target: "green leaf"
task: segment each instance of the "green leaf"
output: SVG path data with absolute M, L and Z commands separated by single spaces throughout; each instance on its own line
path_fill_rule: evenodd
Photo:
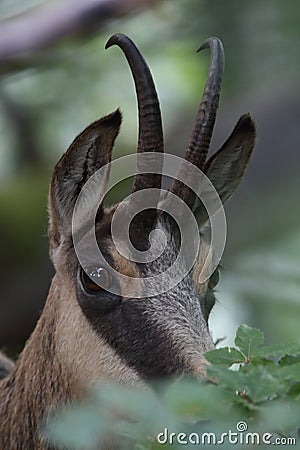
M 267 402 L 262 410 L 261 418 L 267 429 L 278 429 L 290 433 L 297 430 L 299 428 L 300 406 L 299 402 L 294 402 L 279 400 L 272 402 Z
M 282 379 L 287 380 L 291 380 L 295 382 L 300 382 L 300 362 L 296 364 L 288 365 L 283 367 L 279 367 L 278 370 L 277 375 Z
M 111 384 L 112 385 L 100 386 L 93 391 L 94 399 L 102 410 L 105 410 L 109 418 L 109 411 L 117 412 L 120 416 L 125 417 L 131 420 L 133 424 L 122 424 L 119 430 L 117 426 L 114 426 L 114 431 L 119 431 L 119 434 L 125 434 L 131 437 L 134 431 L 136 420 L 139 424 L 139 432 L 145 435 L 155 433 L 160 427 L 163 422 L 165 426 L 176 427 L 176 418 L 165 410 L 159 399 L 152 390 L 148 389 L 143 390 L 121 385 Z
M 237 331 L 235 340 L 235 344 L 246 356 L 249 362 L 257 351 L 258 347 L 262 345 L 264 341 L 264 335 L 262 331 L 258 329 L 250 327 L 244 324 L 239 327 Z
M 299 363 L 300 363 L 300 356 L 294 356 L 286 355 L 280 359 L 278 363 L 281 367 L 292 365 Z
M 300 344 L 275 344 L 273 345 L 265 346 L 257 350 L 257 356 L 267 358 L 275 358 L 287 355 L 292 356 L 296 356 L 300 355 Z
M 205 418 L 209 415 L 211 411 L 215 409 L 215 404 L 219 405 L 222 400 L 222 394 L 216 385 L 214 386 L 210 384 L 202 384 L 195 380 L 184 378 L 183 379 L 172 385 L 168 388 L 164 396 L 164 404 L 168 411 L 181 417 L 188 415 L 198 419 L 201 418 Z
M 238 349 L 231 347 L 226 347 L 218 349 L 217 349 L 209 351 L 210 352 L 205 353 L 205 357 L 210 363 L 215 364 L 219 364 L 231 366 L 232 364 L 239 363 L 244 363 L 246 362 L 245 355 L 242 354 Z
M 295 382 L 291 387 L 288 392 L 288 396 L 290 400 L 295 400 L 299 405 L 300 401 L 300 382 Z
M 244 389 L 245 382 L 245 378 L 244 374 L 239 371 L 235 371 L 227 368 L 226 366 L 218 365 L 211 365 L 213 366 L 208 366 L 206 370 L 209 378 L 214 379 L 221 387 L 226 388 L 231 390 L 235 393 Z
M 277 378 L 267 370 L 263 367 L 251 367 L 246 376 L 245 394 L 255 403 L 258 403 L 275 398 L 283 393 L 285 388 L 284 387 L 281 380 Z
M 248 365 L 242 368 L 244 370 L 234 371 L 221 366 L 208 366 L 207 371 L 209 376 L 217 380 L 219 385 L 226 389 L 230 389 L 234 395 L 237 391 L 254 403 L 259 403 L 276 397 L 284 392 L 284 387 L 281 379 L 277 378 L 264 367 Z
M 94 406 L 88 405 L 73 405 L 72 407 L 58 413 L 48 425 L 44 432 L 47 437 L 58 446 L 65 445 L 75 450 L 92 449 L 96 447 L 98 442 L 102 440 L 106 435 L 106 431 L 109 424 L 99 413 Z

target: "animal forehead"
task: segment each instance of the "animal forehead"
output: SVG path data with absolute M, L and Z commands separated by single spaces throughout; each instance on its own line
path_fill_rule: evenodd
M 116 204 L 114 207 L 105 209 L 102 211 L 101 219 L 96 222 L 95 225 L 90 224 L 86 224 L 86 227 L 81 230 L 82 236 L 79 243 L 79 248 L 84 249 L 84 261 L 93 265 L 100 265 L 104 264 L 113 267 L 118 272 L 130 277 L 139 277 L 139 272 L 135 263 L 124 257 L 116 248 L 115 243 L 112 237 L 111 228 L 111 224 L 114 212 L 117 206 Z M 104 259 L 99 260 L 99 250 Z
M 137 265 L 126 258 L 118 251 L 115 244 L 119 242 L 118 236 L 112 236 L 112 231 L 111 227 L 113 216 L 118 205 L 114 205 L 113 207 L 104 209 L 100 219 L 94 225 L 87 226 L 85 231 L 82 230 L 82 237 L 81 241 L 87 253 L 91 255 L 91 259 L 95 261 L 95 258 L 98 253 L 98 247 L 104 256 L 108 256 L 108 262 L 112 262 L 117 267 L 119 267 L 122 273 L 129 272 L 128 276 L 136 276 L 137 269 Z M 161 247 L 164 242 L 166 246 L 162 252 L 167 259 L 173 260 L 177 256 L 178 246 L 177 237 L 172 233 L 173 222 L 166 221 L 163 215 L 160 215 L 155 226 L 156 229 L 162 232 L 151 240 L 151 244 L 152 250 L 156 253 L 157 247 Z M 207 239 L 207 236 L 201 235 L 200 242 L 199 252 L 195 262 L 195 267 L 199 273 L 205 262 L 209 267 L 212 263 L 212 250 Z M 96 236 L 97 248 L 92 248 L 95 244 L 95 239 L 91 239 L 92 236 Z M 130 239 L 129 234 L 123 234 L 129 243 Z M 160 266 L 165 258 L 160 257 L 158 262 Z M 122 242 L 122 248 L 126 247 L 126 242 Z M 163 234 L 165 239 L 161 238 Z
M 131 240 L 130 229 L 125 230 L 126 225 L 124 222 L 124 229 L 119 223 L 117 228 L 112 227 L 113 218 L 117 205 L 111 208 L 104 210 L 101 217 L 94 226 L 92 224 L 86 225 L 86 229 L 81 231 L 82 236 L 81 243 L 91 255 L 96 255 L 98 250 L 94 248 L 97 241 L 98 246 L 104 253 L 108 253 L 121 263 L 120 254 L 124 249 L 127 256 L 135 258 L 131 255 L 131 251 L 135 252 L 135 247 Z M 136 229 L 136 233 L 141 233 L 142 238 L 149 241 L 150 247 L 146 252 L 149 256 L 151 261 L 158 259 L 160 264 L 162 261 L 162 256 L 168 257 L 172 259 L 176 258 L 177 253 L 180 248 L 180 231 L 178 236 L 178 230 L 175 222 L 169 220 L 163 215 L 158 214 L 157 220 L 149 236 L 146 232 L 144 236 L 142 229 Z M 161 256 L 153 259 L 153 255 Z M 146 262 L 147 256 L 145 260 L 139 262 Z M 121 230 L 121 235 L 117 232 Z M 122 263 L 124 262 L 124 257 Z
M 112 206 L 112 208 L 105 210 L 101 219 L 96 225 L 95 231 L 97 243 L 107 259 L 107 263 L 112 263 L 115 269 L 119 272 L 127 276 L 136 278 L 140 277 L 142 272 L 141 264 L 134 262 L 134 247 L 129 234 L 129 230 L 122 235 L 122 238 L 114 233 L 114 229 L 112 233 L 112 223 L 113 217 L 118 205 Z M 162 219 L 158 218 L 155 228 L 158 229 L 163 230 L 166 237 L 165 244 L 167 241 L 167 247 L 171 247 L 169 240 L 170 236 L 170 231 Z M 161 244 L 161 234 L 158 238 L 151 242 L 150 254 L 153 250 L 155 253 L 155 248 Z M 148 235 L 144 235 L 143 239 L 148 239 Z M 123 250 L 127 256 L 124 256 Z M 146 264 L 142 264 L 143 267 Z
M 116 209 L 118 205 L 114 205 L 113 207 L 103 209 L 102 215 L 100 220 L 96 220 L 95 227 L 95 232 L 97 240 L 97 241 L 101 241 L 101 239 L 110 238 L 111 238 L 111 225 L 113 216 Z

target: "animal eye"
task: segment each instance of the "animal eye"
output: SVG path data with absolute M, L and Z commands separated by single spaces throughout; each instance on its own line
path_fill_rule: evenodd
M 220 271 L 219 267 L 217 267 L 211 276 L 209 280 L 208 285 L 209 289 L 213 290 L 216 287 L 220 280 Z
M 108 290 L 112 283 L 112 278 L 110 272 L 106 269 L 100 266 L 99 268 L 91 270 L 87 273 L 82 269 L 80 275 L 81 282 L 83 287 L 86 292 L 91 294 L 103 291 L 104 290 Z

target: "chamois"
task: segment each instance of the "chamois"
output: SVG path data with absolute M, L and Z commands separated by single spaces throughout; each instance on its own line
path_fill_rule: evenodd
M 118 110 L 92 123 L 77 136 L 56 165 L 51 179 L 49 197 L 49 224 L 50 256 L 56 270 L 43 311 L 35 329 L 15 365 L 1 354 L 0 359 L 0 450 L 49 450 L 51 445 L 43 438 L 40 426 L 58 406 L 80 399 L 92 383 L 103 380 L 134 385 L 146 385 L 150 379 L 180 376 L 185 373 L 205 377 L 205 352 L 215 347 L 208 329 L 208 318 L 215 301 L 213 290 L 214 278 L 199 284 L 197 275 L 208 252 L 206 240 L 202 240 L 194 268 L 176 285 L 160 294 L 135 298 L 111 292 L 110 285 L 115 281 L 107 267 L 98 267 L 96 272 L 87 273 L 80 265 L 74 247 L 72 231 L 73 210 L 81 189 L 94 173 L 111 161 L 112 149 L 121 124 L 121 114 Z M 211 56 L 208 76 L 190 140 L 185 151 L 185 159 L 203 171 L 215 187 L 223 204 L 239 185 L 255 144 L 255 125 L 248 114 L 241 117 L 225 144 L 207 161 L 207 156 L 218 107 L 224 61 L 223 46 L 218 38 L 209 38 L 199 49 L 210 48 Z M 149 247 L 149 236 L 154 228 L 163 231 L 167 243 L 164 251 L 157 260 L 141 263 L 130 261 L 116 250 L 111 233 L 111 225 L 116 206 L 105 208 L 102 204 L 98 205 L 95 223 L 90 225 L 95 229 L 97 242 L 111 267 L 129 277 L 142 279 L 165 271 L 176 258 L 180 241 L 176 224 L 157 203 L 155 208 L 146 209 L 134 218 L 130 232 L 135 247 L 142 251 Z M 133 42 L 126 35 L 116 34 L 107 43 L 106 48 L 117 45 L 126 56 L 134 79 L 138 102 L 139 134 L 137 156 L 147 152 L 163 153 L 163 135 L 159 101 L 148 65 Z M 161 175 L 153 173 L 137 173 L 134 179 L 132 193 L 150 188 L 161 189 Z M 196 203 L 195 194 L 181 182 L 175 179 L 170 190 L 193 210 Z M 200 214 L 199 230 L 206 225 L 207 215 Z M 89 231 L 89 224 L 84 224 L 82 235 Z

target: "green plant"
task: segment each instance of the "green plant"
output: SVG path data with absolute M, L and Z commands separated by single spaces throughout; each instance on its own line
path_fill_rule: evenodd
M 157 383 L 153 389 L 137 389 L 114 385 L 103 386 L 95 388 L 88 399 L 80 405 L 75 405 L 56 414 L 44 432 L 52 442 L 77 450 L 94 450 L 112 434 L 121 445 L 121 449 L 148 450 L 188 448 L 208 444 L 222 444 L 222 448 L 238 448 L 245 444 L 267 446 L 271 444 L 296 446 L 300 414 L 300 344 L 283 344 L 263 346 L 264 336 L 260 330 L 242 324 L 237 331 L 235 342 L 236 347 L 225 347 L 207 352 L 206 357 L 210 364 L 207 368 L 208 381 L 204 383 L 193 379 L 182 379 L 178 381 Z

